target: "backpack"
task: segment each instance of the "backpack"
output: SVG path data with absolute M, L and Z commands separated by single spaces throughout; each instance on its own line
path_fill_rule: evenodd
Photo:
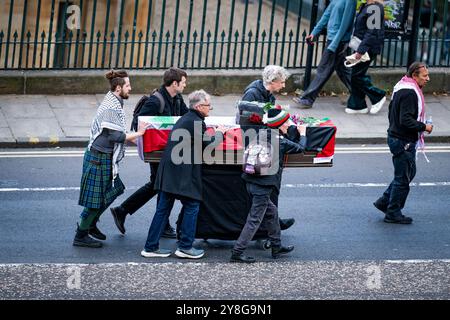
M 269 175 L 269 169 L 271 168 L 273 159 L 273 149 L 272 145 L 268 142 L 264 143 L 259 142 L 257 138 L 249 143 L 244 152 L 243 159 L 243 170 L 246 174 L 258 176 L 261 175 Z
M 156 90 L 154 90 L 152 94 L 152 95 L 149 96 L 147 95 L 142 96 L 136 105 L 133 112 L 133 117 L 130 130 L 131 129 L 133 131 L 137 131 L 138 121 L 138 117 L 143 106 L 150 97 L 151 96 L 156 96 L 159 100 L 160 104 L 159 114 L 162 114 L 164 110 L 165 105 L 165 101 L 164 98 L 160 92 Z

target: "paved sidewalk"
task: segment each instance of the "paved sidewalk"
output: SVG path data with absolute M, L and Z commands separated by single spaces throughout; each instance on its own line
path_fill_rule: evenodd
M 89 138 L 90 125 L 98 105 L 105 95 L 99 95 L 0 95 L 0 148 L 23 147 L 85 147 Z M 291 96 L 278 96 L 278 102 L 284 105 L 290 105 L 290 113 L 320 118 L 327 117 L 331 119 L 337 127 L 337 143 L 385 143 L 387 126 L 388 101 L 378 114 L 349 115 L 344 112 L 345 106 L 342 102 L 347 100 L 347 96 L 323 97 L 318 98 L 313 108 L 308 110 L 303 110 L 296 108 Z M 426 99 L 428 115 L 432 115 L 435 128 L 432 134 L 426 138 L 428 142 L 450 142 L 450 96 L 438 95 L 440 96 L 428 95 Z M 236 95 L 212 96 L 213 109 L 210 115 L 215 116 L 234 116 L 235 112 L 234 103 L 241 97 Z M 128 128 L 131 119 L 134 106 L 142 95 L 134 94 L 125 103 Z

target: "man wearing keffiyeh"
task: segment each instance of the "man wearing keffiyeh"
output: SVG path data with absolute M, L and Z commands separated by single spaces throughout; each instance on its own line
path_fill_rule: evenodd
M 100 216 L 117 197 L 124 192 L 125 188 L 118 174 L 118 165 L 124 155 L 126 141 L 133 141 L 138 137 L 143 135 L 146 129 L 142 125 L 138 132 L 126 134 L 125 117 L 123 109 L 123 99 L 128 99 L 131 88 L 129 77 L 126 71 L 117 71 L 111 70 L 106 75 L 111 88 L 100 105 L 91 126 L 90 139 L 84 157 L 79 200 L 78 204 L 85 207 L 80 216 L 80 220 L 73 243 L 74 246 L 93 247 L 101 247 L 102 243 L 90 237 L 91 236 L 100 240 L 105 240 L 106 236 L 98 229 L 97 224 Z
M 387 143 L 393 156 L 394 174 L 394 179 L 380 198 L 373 203 L 375 207 L 385 214 L 384 221 L 388 223 L 411 224 L 413 219 L 403 215 L 401 210 L 403 209 L 409 192 L 409 185 L 416 173 L 416 150 L 424 152 L 424 132 L 432 133 L 433 125 L 425 123 L 425 103 L 422 89 L 427 83 L 430 80 L 428 70 L 425 64 L 420 62 L 415 62 L 409 67 L 407 75 L 402 78 L 394 87 L 392 98 L 389 108 L 389 123 Z

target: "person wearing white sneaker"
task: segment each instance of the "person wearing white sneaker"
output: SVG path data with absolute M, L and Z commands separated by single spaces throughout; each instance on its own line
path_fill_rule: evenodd
M 384 97 L 377 103 L 372 105 L 371 110 L 370 108 L 370 113 L 373 114 L 375 114 L 379 112 L 383 106 L 386 101 L 386 97 Z
M 153 251 L 148 251 L 145 249 L 141 251 L 141 256 L 146 257 L 144 258 L 157 257 L 168 257 L 172 254 L 171 250 L 159 248 Z
M 367 73 L 371 63 L 381 51 L 384 40 L 384 9 L 382 0 L 367 0 L 367 4 L 362 4 L 356 17 L 355 22 L 353 36 L 361 40 L 359 45 L 355 50 L 354 54 L 356 59 L 361 59 L 367 52 L 371 60 L 366 61 L 362 61 L 354 65 L 351 70 L 351 94 L 347 102 L 347 107 L 344 111 L 349 114 L 368 114 L 368 108 L 365 99 L 366 95 L 372 103 L 371 115 L 377 113 L 382 107 L 387 98 L 385 98 L 386 92 L 376 87 L 372 83 L 371 78 Z M 378 15 L 379 25 L 373 25 L 374 15 Z
M 179 228 L 180 234 L 178 245 L 175 255 L 182 258 L 201 258 L 204 254 L 203 250 L 193 248 L 196 232 L 197 218 L 203 198 L 202 175 L 202 156 L 204 149 L 209 145 L 215 146 L 215 135 L 209 141 L 203 140 L 206 129 L 205 119 L 212 108 L 210 95 L 203 90 L 198 90 L 191 93 L 188 98 L 189 102 L 189 112 L 183 115 L 175 124 L 171 132 L 159 165 L 155 182 L 155 190 L 159 190 L 159 198 L 154 216 L 151 223 L 144 249 L 141 253 L 144 257 L 166 257 L 170 255 L 170 251 L 159 248 L 159 242 L 176 199 L 182 203 L 183 217 Z M 218 126 L 215 131 L 223 134 L 227 130 L 222 126 Z
M 345 111 L 346 113 L 351 114 L 366 114 L 368 113 L 368 109 L 367 107 L 363 109 L 356 109 L 346 108 Z

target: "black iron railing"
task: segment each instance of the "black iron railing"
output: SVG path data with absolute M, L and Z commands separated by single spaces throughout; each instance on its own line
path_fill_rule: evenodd
M 164 69 L 170 66 L 176 66 L 187 69 L 258 69 L 270 64 L 278 64 L 290 68 L 306 68 L 308 47 L 305 42 L 305 38 L 310 29 L 312 0 L 228 0 L 162 0 L 158 1 L 146 0 L 2 0 L 0 6 L 0 70 L 97 69 L 122 68 L 133 69 Z M 450 66 L 449 0 L 422 0 L 421 26 L 417 35 L 417 59 L 425 61 L 431 66 Z M 384 50 L 373 66 L 379 68 L 406 67 L 410 37 L 392 37 L 385 40 Z M 325 40 L 322 36 L 312 52 L 312 68 L 318 65 Z

